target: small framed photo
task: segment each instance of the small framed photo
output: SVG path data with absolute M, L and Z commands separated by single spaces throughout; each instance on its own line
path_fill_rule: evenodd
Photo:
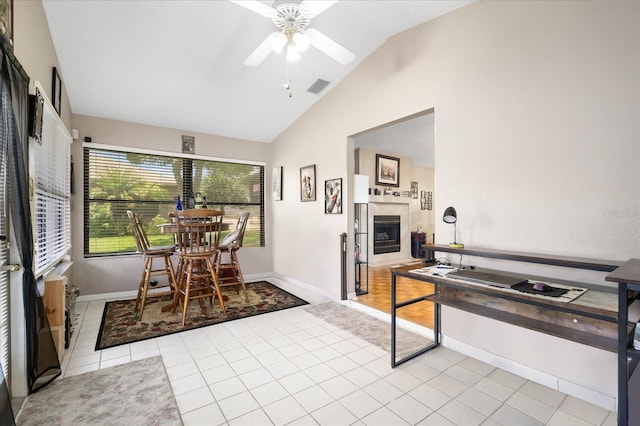
M 55 109 L 60 116 L 61 111 L 61 107 L 62 87 L 61 78 L 56 67 L 53 67 L 52 72 L 52 105 Z
M 272 192 L 274 201 L 282 201 L 282 179 L 283 167 L 279 167 L 274 167 L 272 177 Z
M 399 158 L 392 157 L 380 154 L 376 154 L 376 166 L 375 185 L 384 185 L 388 186 L 399 187 L 400 183 L 399 181 L 400 163 Z
M 182 135 L 182 153 L 191 154 L 195 154 L 195 137 L 193 136 L 186 135 Z
M 418 199 L 418 182 L 411 181 L 411 198 L 414 199 Z
M 342 182 L 342 178 L 335 178 L 337 179 L 325 180 L 325 214 L 342 214 L 342 196 L 341 192 Z
M 315 172 L 316 174 L 315 164 L 300 168 L 300 181 L 301 201 L 303 202 L 316 200 L 316 179 Z

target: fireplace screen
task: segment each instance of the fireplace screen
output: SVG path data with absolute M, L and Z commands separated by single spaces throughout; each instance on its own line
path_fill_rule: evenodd
M 374 218 L 374 255 L 379 254 L 396 252 L 400 252 L 400 216 L 388 215 L 376 215 Z

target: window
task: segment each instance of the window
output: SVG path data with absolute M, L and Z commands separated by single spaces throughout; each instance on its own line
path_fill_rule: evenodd
M 43 111 L 42 136 L 41 141 L 30 138 L 30 172 L 34 188 L 33 193 L 33 227 L 35 252 L 34 261 L 34 272 L 36 277 L 41 276 L 60 261 L 68 253 L 70 246 L 70 153 L 71 138 L 56 112 L 47 100 L 45 101 Z
M 136 252 L 136 247 L 126 210 L 132 210 L 137 212 L 145 226 L 151 245 L 173 245 L 173 235 L 162 234 L 158 225 L 169 221 L 169 213 L 175 210 L 178 195 L 185 210 L 189 204 L 198 192 L 205 198 L 207 207 L 225 211 L 223 234 L 233 229 L 241 211 L 251 212 L 245 235 L 244 246 L 264 247 L 264 165 L 196 159 L 188 157 L 159 155 L 152 153 L 113 150 L 109 147 L 93 145 L 84 147 L 84 212 L 85 218 L 84 241 L 84 252 L 86 257 Z

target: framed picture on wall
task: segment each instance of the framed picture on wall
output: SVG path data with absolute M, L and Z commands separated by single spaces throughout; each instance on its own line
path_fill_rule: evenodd
M 59 73 L 56 67 L 52 67 L 52 104 L 55 109 L 60 116 L 61 113 L 61 109 L 62 87 L 61 78 Z
M 282 201 L 282 179 L 283 167 L 273 167 L 272 184 L 272 192 L 274 201 Z
M 342 179 L 337 177 L 336 179 L 326 180 L 325 183 L 325 214 L 342 214 L 342 193 L 341 195 Z
M 383 185 L 397 187 L 400 185 L 399 180 L 400 162 L 399 158 L 392 157 L 380 154 L 376 154 L 376 164 L 375 185 Z
M 316 189 L 315 164 L 300 168 L 300 182 L 301 200 L 302 202 L 309 201 L 316 201 Z
M 412 181 L 411 184 L 411 195 L 412 199 L 418 199 L 418 182 Z

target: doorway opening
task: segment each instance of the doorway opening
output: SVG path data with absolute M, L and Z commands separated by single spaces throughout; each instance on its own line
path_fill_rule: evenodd
M 414 250 L 412 243 L 417 233 L 424 234 L 424 240 L 433 241 L 435 222 L 432 203 L 421 202 L 427 192 L 434 198 L 434 110 L 430 109 L 368 130 L 352 136 L 354 143 L 354 174 L 366 176 L 368 181 L 368 216 L 356 218 L 362 235 L 362 229 L 369 229 L 368 245 L 358 244 L 358 257 L 356 261 L 356 279 L 361 289 L 366 287 L 368 291 L 357 292 L 356 302 L 383 312 L 390 313 L 391 287 L 390 267 L 414 263 L 419 268 L 424 259 L 420 257 L 422 250 Z M 377 179 L 376 159 L 379 155 L 396 158 L 398 166 L 398 182 L 391 185 L 380 184 L 385 179 Z M 398 310 L 398 317 L 432 329 L 430 311 L 421 303 Z M 410 280 L 400 280 L 397 287 L 397 301 L 410 299 L 412 295 L 424 291 L 424 285 Z M 367 227 L 363 223 L 364 219 L 368 221 Z M 363 250 L 369 250 L 365 257 Z M 366 275 L 367 283 L 362 282 Z

